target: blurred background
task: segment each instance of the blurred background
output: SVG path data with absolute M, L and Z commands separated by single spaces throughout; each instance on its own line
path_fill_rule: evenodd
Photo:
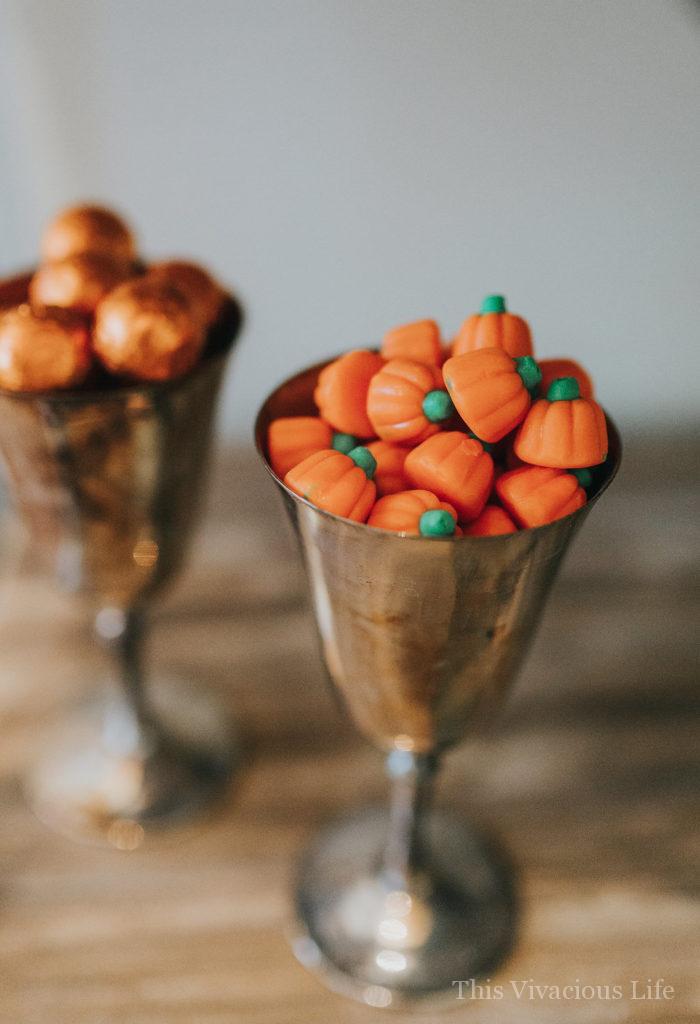
M 147 255 L 188 254 L 205 262 L 241 294 L 249 315 L 248 330 L 231 373 L 222 415 L 228 436 L 248 440 L 255 408 L 271 385 L 298 367 L 345 348 L 372 344 L 394 323 L 432 315 L 450 336 L 487 292 L 504 291 L 512 309 L 530 319 L 540 355 L 576 355 L 594 373 L 603 402 L 624 424 L 686 422 L 696 414 L 696 396 L 691 384 L 700 372 L 697 185 L 700 156 L 700 22 L 698 8 L 685 0 L 500 0 L 496 3 L 473 0 L 264 0 L 147 0 L 0 0 L 0 273 L 34 262 L 40 225 L 60 205 L 89 196 L 115 205 L 132 219 Z

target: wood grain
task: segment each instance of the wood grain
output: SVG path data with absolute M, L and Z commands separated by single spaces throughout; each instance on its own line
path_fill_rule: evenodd
M 92 687 L 101 670 L 82 616 L 37 579 L 11 577 L 12 535 L 5 529 L 5 572 L 0 590 L 0 1023 L 5 1024 L 349 1024 L 380 1019 L 381 1014 L 329 994 L 293 960 L 285 938 L 294 858 L 322 820 L 385 795 L 380 757 L 359 738 L 339 710 L 323 679 L 301 572 L 271 486 L 249 453 L 232 452 L 218 464 L 210 510 L 186 575 L 154 615 L 152 664 L 190 678 L 217 695 L 235 714 L 246 749 L 246 767 L 217 815 L 127 854 L 77 847 L 46 832 L 24 806 L 19 779 L 66 703 Z M 542 630 L 511 699 L 487 735 L 451 753 L 440 783 L 440 802 L 481 821 L 501 837 L 518 867 L 523 904 L 519 943 L 511 959 L 491 981 L 505 986 L 504 999 L 452 1000 L 446 1012 L 393 1013 L 396 1021 L 462 1020 L 476 1024 L 595 1024 L 617 1022 L 677 1024 L 700 1020 L 697 797 L 698 793 L 697 664 L 698 590 L 697 447 L 679 437 L 664 445 L 648 438 L 629 446 L 620 478 L 588 521 L 553 592 Z M 509 980 L 556 984 L 622 985 L 623 999 L 517 999 Z M 631 1001 L 631 979 L 662 978 L 675 989 L 672 1000 Z

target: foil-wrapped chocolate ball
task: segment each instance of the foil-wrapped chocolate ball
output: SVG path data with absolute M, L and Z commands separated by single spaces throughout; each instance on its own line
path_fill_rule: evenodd
M 73 310 L 84 315 L 92 315 L 99 302 L 115 287 L 133 276 L 133 263 L 98 253 L 80 253 L 63 259 L 43 264 L 35 273 L 29 285 L 29 296 L 32 306 L 36 308 L 54 307 Z
M 99 253 L 109 255 L 116 259 L 131 261 L 136 258 L 136 247 L 133 235 L 127 224 L 111 210 L 97 206 L 82 205 L 69 208 L 58 214 L 46 227 L 42 236 L 40 250 L 43 263 L 57 261 L 77 254 L 88 253 Z
M 186 298 L 196 319 L 206 328 L 210 327 L 218 318 L 224 298 L 224 293 L 220 286 L 206 270 L 194 263 L 180 260 L 156 262 L 148 267 L 148 278 L 171 285 Z
M 86 326 L 80 319 L 60 311 L 36 312 L 26 304 L 0 315 L 0 387 L 13 391 L 47 391 L 75 387 L 83 382 L 91 366 L 90 340 Z
M 122 284 L 103 299 L 96 309 L 92 344 L 96 355 L 111 372 L 134 379 L 148 381 L 164 381 L 183 375 L 193 367 L 204 345 L 205 333 L 203 326 L 194 316 L 187 301 L 181 293 L 166 283 L 144 277 Z

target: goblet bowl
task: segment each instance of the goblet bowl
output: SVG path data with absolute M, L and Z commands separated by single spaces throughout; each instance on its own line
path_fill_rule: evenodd
M 322 970 L 328 983 L 375 1006 L 450 990 L 451 980 L 467 978 L 494 966 L 512 941 L 515 917 L 512 884 L 503 861 L 474 829 L 427 809 L 432 779 L 442 752 L 479 727 L 504 698 L 532 638 L 550 588 L 568 545 L 617 471 L 621 454 L 620 437 L 609 419 L 610 452 L 585 505 L 575 513 L 541 527 L 503 536 L 431 538 L 404 536 L 340 518 L 323 511 L 287 488 L 271 469 L 266 448 L 269 423 L 278 416 L 317 415 L 312 396 L 321 363 L 292 377 L 268 397 L 258 415 L 255 431 L 258 450 L 278 488 L 297 537 L 305 565 L 325 664 L 359 730 L 387 755 L 387 766 L 394 790 L 389 816 L 374 812 L 322 834 L 303 858 L 296 897 L 302 931 L 295 947 L 300 958 Z

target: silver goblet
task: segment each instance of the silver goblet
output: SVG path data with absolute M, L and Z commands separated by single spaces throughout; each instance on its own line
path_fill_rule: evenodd
M 59 726 L 60 743 L 38 763 L 27 783 L 31 801 L 40 818 L 69 836 L 128 849 L 139 845 L 148 827 L 181 818 L 209 802 L 228 780 L 235 756 L 220 714 L 198 693 L 163 687 L 162 700 L 146 678 L 142 659 L 146 609 L 151 599 L 176 574 L 184 558 L 203 497 L 215 407 L 225 365 L 242 321 L 239 307 L 230 299 L 210 334 L 202 361 L 185 377 L 163 384 L 96 384 L 94 388 L 44 394 L 0 392 L 0 454 L 5 465 L 9 493 L 27 536 L 30 557 L 39 569 L 86 602 L 94 619 L 96 636 L 112 655 L 114 684 L 99 714 L 78 713 Z M 0 308 L 24 300 L 28 279 L 22 276 L 0 287 Z
M 543 527 L 495 537 L 420 538 L 371 528 L 325 513 L 288 489 L 271 471 L 266 444 L 269 423 L 278 416 L 315 415 L 312 394 L 321 363 L 291 378 L 269 396 L 258 415 L 255 431 L 257 447 L 282 496 L 301 549 L 326 666 L 360 731 L 385 753 L 392 794 L 389 812 L 366 811 L 320 834 L 303 856 L 295 894 L 301 931 L 293 946 L 300 960 L 319 971 L 330 986 L 376 1007 L 451 991 L 452 982 L 491 971 L 513 942 L 515 917 L 513 886 L 506 864 L 475 829 L 429 807 L 432 784 L 442 753 L 476 728 L 502 700 L 529 645 L 551 585 L 569 543 L 617 470 L 622 449 L 618 432 L 609 420 L 610 454 L 585 507 Z

